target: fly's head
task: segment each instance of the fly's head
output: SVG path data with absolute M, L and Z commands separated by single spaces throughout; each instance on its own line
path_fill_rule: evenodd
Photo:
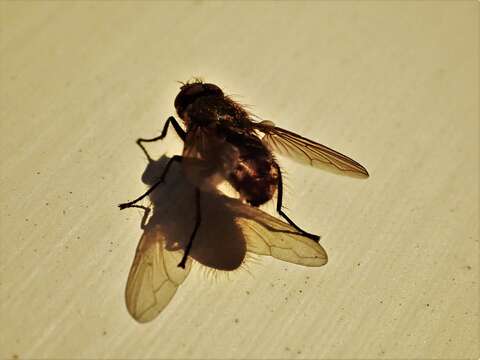
M 202 97 L 211 96 L 224 96 L 223 91 L 217 86 L 213 84 L 205 83 L 199 80 L 195 80 L 195 82 L 183 84 L 180 89 L 179 93 L 175 99 L 174 105 L 179 116 L 182 120 L 186 121 L 188 107 L 192 104 L 198 99 Z

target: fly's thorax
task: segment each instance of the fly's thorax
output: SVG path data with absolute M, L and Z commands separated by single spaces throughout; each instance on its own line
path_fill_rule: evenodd
M 222 96 L 205 96 L 198 98 L 187 106 L 186 110 L 182 113 L 183 118 L 188 118 L 190 123 L 201 126 L 207 126 L 214 123 L 215 125 L 225 124 L 229 126 L 237 126 L 244 123 L 248 115 L 244 110 L 231 100 Z

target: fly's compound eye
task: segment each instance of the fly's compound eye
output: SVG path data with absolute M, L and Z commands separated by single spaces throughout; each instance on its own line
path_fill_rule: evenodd
M 182 85 L 180 93 L 177 96 L 174 103 L 176 110 L 181 118 L 183 114 L 187 107 L 200 97 L 209 96 L 223 96 L 222 90 L 217 86 L 213 84 L 203 83 L 198 82 L 196 83 Z

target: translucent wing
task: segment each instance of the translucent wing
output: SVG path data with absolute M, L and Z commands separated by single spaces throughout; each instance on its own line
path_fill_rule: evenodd
M 214 128 L 210 128 L 198 126 L 189 130 L 186 137 L 184 147 L 182 164 L 184 172 L 188 179 L 194 184 L 204 190 L 207 184 L 215 186 L 225 179 L 227 173 L 231 172 L 230 165 L 235 162 L 239 155 L 239 150 L 217 134 Z
M 156 317 L 165 307 L 170 301 L 174 295 L 179 285 L 184 281 L 190 270 L 192 260 L 188 259 L 184 270 L 176 266 L 180 262 L 183 252 L 182 250 L 172 251 L 165 250 L 164 246 L 165 244 L 162 232 L 156 227 L 145 230 L 137 249 L 134 261 L 130 270 L 125 293 L 127 309 L 134 319 L 141 323 L 150 321 Z
M 288 224 L 266 213 L 259 209 L 244 205 L 237 200 L 232 199 L 227 205 L 233 209 L 236 223 L 241 227 L 247 243 L 247 251 L 260 255 L 267 255 L 288 262 L 305 266 L 318 267 L 326 264 L 328 260 L 328 256 L 322 246 L 318 243 L 302 235 L 294 228 Z
M 328 147 L 308 139 L 289 131 L 275 126 L 269 121 L 264 121 L 254 125 L 256 129 L 265 134 L 262 141 L 274 151 L 281 155 L 287 156 L 299 162 L 308 164 L 315 167 L 339 174 L 365 178 L 369 176 L 367 170 L 360 164 L 354 160 Z

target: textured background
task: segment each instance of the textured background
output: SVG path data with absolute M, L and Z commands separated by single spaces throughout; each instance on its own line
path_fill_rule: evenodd
M 1 2 L 0 7 L 1 124 L 0 135 L 1 169 L 0 358 L 30 358 L 478 358 L 478 335 L 478 211 L 478 96 L 478 2 L 411 2 L 310 2 L 300 3 L 118 2 Z M 330 175 L 282 160 L 288 174 L 288 212 L 306 229 L 320 234 L 331 261 L 323 268 L 305 268 L 266 258 L 228 276 L 210 276 L 197 265 L 168 307 L 154 322 L 140 326 L 127 314 L 123 298 L 124 286 L 140 233 L 140 211 L 118 211 L 116 204 L 139 195 L 145 188 L 139 179 L 147 161 L 134 143 L 136 138 L 156 135 L 172 111 L 179 83 L 197 75 L 218 84 L 242 103 L 251 104 L 257 115 L 312 138 L 352 156 L 367 167 L 372 177 L 364 181 Z M 165 142 L 148 146 L 155 155 L 179 153 L 182 144 L 172 135 Z

